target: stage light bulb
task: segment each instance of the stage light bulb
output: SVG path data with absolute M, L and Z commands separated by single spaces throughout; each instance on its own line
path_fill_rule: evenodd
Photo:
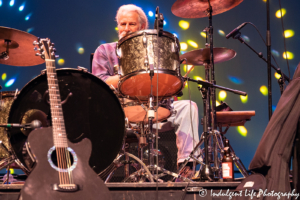
M 264 85 L 260 87 L 260 92 L 265 96 L 269 95 L 268 94 L 268 88 Z
M 280 10 L 276 11 L 275 15 L 278 19 L 279 18 L 283 17 L 286 13 L 286 9 L 284 8 L 282 8 L 280 12 Z
M 2 74 L 2 78 L 3 82 L 7 77 L 7 74 L 5 73 Z
M 222 30 L 218 30 L 219 35 L 221 36 L 225 36 L 225 32 Z
M 205 38 L 206 38 L 206 32 L 200 32 L 200 35 Z
M 149 17 L 153 17 L 154 15 L 155 14 L 151 11 L 149 11 L 148 14 Z
M 286 54 L 284 51 L 283 56 L 283 58 L 286 59 L 292 60 L 294 58 L 294 54 L 291 52 L 287 51 Z
M 246 103 L 248 102 L 248 95 L 245 96 L 241 95 L 240 96 L 241 102 L 245 104 Z
M 25 4 L 23 4 L 19 7 L 19 11 L 23 11 L 25 6 Z
M 180 42 L 180 49 L 184 51 L 187 50 L 188 46 L 187 43 L 183 42 Z
M 31 12 L 30 14 L 26 15 L 25 19 L 27 22 L 30 18 L 32 14 Z
M 5 87 L 10 87 L 12 84 L 13 86 L 13 84 L 15 81 L 15 79 L 14 78 L 10 79 L 10 80 L 6 82 Z
M 243 126 L 239 126 L 238 125 L 237 130 L 241 136 L 246 137 L 247 135 L 247 129 Z
M 289 38 L 294 36 L 294 31 L 292 30 L 285 30 L 284 32 L 284 36 L 285 38 Z
M 11 0 L 9 4 L 11 6 L 13 6 L 15 2 L 14 0 Z
M 191 46 L 195 48 L 198 48 L 198 44 L 192 40 L 188 40 L 187 43 Z
M 227 92 L 223 90 L 222 89 L 219 93 L 219 99 L 220 101 L 224 101 L 225 100 L 227 96 Z
M 83 54 L 84 53 L 84 49 L 85 48 L 82 47 L 78 48 L 78 52 L 79 54 Z
M 183 30 L 187 30 L 189 28 L 190 24 L 188 21 L 181 20 L 179 21 L 179 25 Z
M 61 66 L 64 65 L 65 61 L 65 60 L 61 58 L 59 59 L 58 59 L 57 63 L 59 63 L 57 64 Z
M 280 79 L 281 77 L 281 75 L 276 72 L 275 71 L 274 75 L 276 79 Z

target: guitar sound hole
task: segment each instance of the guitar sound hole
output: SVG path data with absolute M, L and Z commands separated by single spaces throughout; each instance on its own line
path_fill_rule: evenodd
M 51 159 L 54 165 L 58 168 L 63 169 L 67 169 L 68 167 L 67 162 L 68 164 L 68 160 L 70 160 L 69 168 L 70 167 L 73 165 L 74 159 L 72 153 L 65 148 L 57 148 L 59 153 L 57 156 L 57 150 L 54 150 L 51 155 Z M 61 162 L 61 167 L 58 166 L 57 158 L 61 160 L 62 164 Z

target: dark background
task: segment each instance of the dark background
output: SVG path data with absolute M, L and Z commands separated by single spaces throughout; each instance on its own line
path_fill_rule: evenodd
M 164 16 L 166 23 L 164 30 L 178 35 L 180 42 L 185 42 L 190 39 L 198 43 L 198 48 L 204 48 L 205 40 L 199 33 L 208 25 L 208 18 L 192 19 L 184 19 L 176 16 L 170 11 L 175 0 L 125 0 L 97 0 L 88 0 L 84 1 L 74 0 L 63 0 L 42 1 L 32 0 L 22 1 L 16 0 L 13 6 L 9 6 L 10 0 L 3 0 L 0 9 L 0 25 L 24 31 L 31 29 L 30 33 L 38 37 L 48 37 L 56 44 L 57 54 L 66 61 L 63 66 L 56 64 L 57 68 L 77 68 L 77 66 L 90 67 L 90 56 L 101 43 L 117 41 L 118 37 L 115 29 L 116 25 L 115 16 L 118 7 L 124 4 L 135 4 L 143 9 L 147 13 L 151 10 L 154 14 L 157 5 Z M 267 97 L 262 94 L 259 89 L 263 85 L 267 86 L 267 64 L 256 56 L 252 51 L 238 41 L 231 38 L 227 40 L 224 35 L 219 35 L 218 30 L 223 30 L 226 34 L 243 22 L 250 22 L 254 23 L 265 39 L 266 31 L 266 3 L 262 0 L 244 0 L 240 5 L 224 13 L 213 16 L 214 42 L 214 47 L 224 47 L 235 50 L 238 54 L 232 60 L 215 65 L 216 81 L 218 85 L 248 92 L 248 103 L 242 103 L 239 96 L 228 92 L 226 101 L 233 110 L 255 110 L 257 115 L 244 125 L 248 132 L 246 137 L 239 134 L 236 127 L 231 127 L 226 134 L 237 154 L 244 163 L 248 167 L 268 122 L 268 116 Z M 287 12 L 283 19 L 285 28 L 294 30 L 295 36 L 286 39 L 287 50 L 294 54 L 294 58 L 289 60 L 291 75 L 292 75 L 299 61 L 298 56 L 300 52 L 299 47 L 299 35 L 300 29 L 297 16 L 300 9 L 300 2 L 297 0 L 281 1 Z M 18 88 L 19 90 L 45 68 L 44 64 L 36 66 L 25 67 L 9 66 L 0 64 L 0 74 L 6 73 L 7 77 L 5 80 L 0 79 L 0 83 L 3 87 L 2 91 L 13 91 Z M 272 49 L 279 53 L 274 56 L 283 72 L 288 75 L 288 70 L 286 62 L 282 55 L 284 51 L 283 37 L 280 19 L 275 17 L 275 12 L 280 9 L 278 1 L 270 1 Z M 262 53 L 267 57 L 266 48 L 255 28 L 249 24 L 240 31 L 250 39 L 249 43 L 253 48 Z M 197 85 L 190 83 L 191 93 L 191 99 L 197 103 L 199 110 L 199 120 L 203 115 L 201 95 L 197 92 Z M 274 70 L 272 70 L 272 82 L 273 106 L 275 107 L 280 97 L 279 85 L 274 77 Z M 195 70 L 191 72 L 190 76 L 200 76 L 204 79 L 204 66 L 196 66 Z M 183 19 L 191 23 L 189 29 L 183 30 L 179 27 L 178 22 Z M 243 83 L 237 84 L 229 80 L 230 75 L 239 79 Z M 15 81 L 9 88 L 4 86 L 6 82 L 14 77 Z M 184 95 L 181 99 L 189 99 L 187 86 L 183 91 Z M 154 17 L 149 17 L 149 25 L 152 30 L 154 22 Z M 84 48 L 84 53 L 80 55 L 77 51 L 79 47 Z M 23 11 L 19 11 L 19 6 L 25 2 L 25 7 Z M 24 18 L 31 13 L 31 17 L 28 21 Z M 187 51 L 195 50 L 195 48 L 189 47 Z M 199 133 L 203 132 L 200 124 Z

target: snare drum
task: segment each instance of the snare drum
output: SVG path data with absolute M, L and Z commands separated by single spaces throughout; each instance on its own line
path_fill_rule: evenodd
M 127 96 L 132 99 L 138 99 L 143 101 L 147 101 L 150 94 L 151 83 L 153 87 L 153 96 L 157 96 L 162 98 L 166 97 L 170 97 L 180 92 L 183 87 L 183 81 L 180 74 L 180 64 L 179 57 L 180 45 L 178 39 L 173 34 L 163 31 L 161 37 L 157 37 L 157 30 L 141 30 L 124 37 L 118 42 L 117 50 L 117 54 L 119 58 L 119 73 L 121 77 L 118 88 L 121 94 Z M 149 75 L 152 68 L 154 71 L 154 75 L 151 82 L 151 80 Z M 157 86 L 157 75 L 159 78 Z M 157 46 L 157 39 L 159 44 Z M 160 62 L 157 62 L 158 58 Z

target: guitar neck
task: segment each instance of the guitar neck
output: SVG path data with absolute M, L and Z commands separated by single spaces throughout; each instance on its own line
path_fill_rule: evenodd
M 61 100 L 58 82 L 57 75 L 55 67 L 55 60 L 53 59 L 45 59 L 46 63 L 47 75 L 48 86 L 50 105 L 52 122 L 53 132 L 54 145 L 57 147 L 68 147 L 67 142 L 64 119 L 63 114 Z

